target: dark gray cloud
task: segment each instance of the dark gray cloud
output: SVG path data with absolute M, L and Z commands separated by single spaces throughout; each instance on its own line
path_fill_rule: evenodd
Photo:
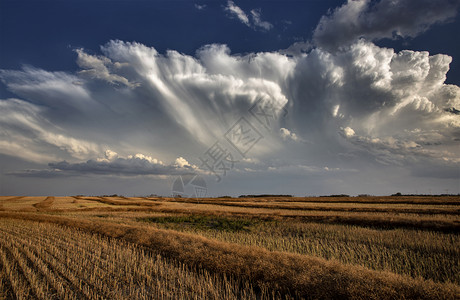
M 140 175 L 177 175 L 195 173 L 199 171 L 196 166 L 189 164 L 186 160 L 181 157 L 177 159 L 173 164 L 166 165 L 156 159 L 139 154 L 125 158 L 118 157 L 115 152 L 109 151 L 106 154 L 106 158 L 77 163 L 71 163 L 64 161 L 47 164 L 51 169 L 33 169 L 11 172 L 6 174 L 22 177 L 37 177 L 46 178 L 66 176 L 77 176 L 90 174 L 101 175 L 139 176 Z
M 358 39 L 363 37 L 369 40 L 377 40 L 385 38 L 414 37 L 422 33 L 435 24 L 448 21 L 455 17 L 460 4 L 459 0 L 439 0 L 435 1 L 427 0 L 382 0 L 378 1 L 364 0 L 350 0 L 340 7 L 335 9 L 328 15 L 322 17 L 314 32 L 313 39 L 316 45 L 325 49 L 332 51 L 336 50 L 341 47 L 346 47 Z
M 67 172 L 55 169 L 23 169 L 25 170 L 14 171 L 5 173 L 5 175 L 10 176 L 22 177 L 39 178 L 54 178 L 67 177 L 83 175 L 77 173 Z

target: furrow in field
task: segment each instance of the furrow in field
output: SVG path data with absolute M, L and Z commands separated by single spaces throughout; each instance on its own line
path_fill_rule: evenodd
M 81 236 L 82 234 L 77 231 L 74 235 L 56 235 L 51 232 L 42 232 L 42 236 L 36 235 L 29 237 L 30 231 L 20 232 L 20 228 L 15 228 L 17 235 L 32 241 L 34 246 L 30 245 L 37 251 L 42 250 L 42 256 L 47 259 L 51 266 L 58 266 L 61 274 L 72 273 L 67 280 L 77 286 L 86 286 L 100 294 L 106 295 L 108 297 L 112 297 L 118 293 L 116 282 L 112 281 L 113 288 L 107 287 L 107 284 L 100 284 L 103 279 L 104 275 L 107 271 L 108 258 L 114 254 L 109 251 L 112 249 L 105 249 L 104 244 L 104 240 L 101 241 L 97 239 L 91 238 L 91 243 Z M 92 266 L 91 270 L 84 268 L 73 268 L 74 265 L 84 266 L 89 264 Z M 46 234 L 46 239 L 40 238 Z M 80 254 L 76 258 L 75 253 Z M 120 281 L 124 278 L 117 278 Z M 64 271 L 67 267 L 67 272 Z M 75 281 L 76 277 L 79 280 Z M 73 280 L 68 279 L 73 278 Z
M 159 205 L 161 204 L 153 202 L 141 201 L 129 200 L 129 197 L 124 200 L 118 200 L 110 199 L 106 197 L 98 197 L 96 198 L 75 198 L 78 199 L 83 199 L 89 201 L 97 202 L 110 205 L 123 206 L 139 206 L 154 207 Z
M 8 198 L 2 200 L 5 202 L 8 201 L 12 201 L 19 200 L 26 197 L 22 196 L 14 196 L 16 197 L 12 197 Z
M 69 239 L 68 234 L 64 240 L 54 237 L 47 236 L 45 243 L 53 245 L 54 251 L 44 250 L 50 256 L 54 259 L 54 265 L 66 265 L 70 272 L 75 274 L 74 278 L 82 279 L 87 287 L 92 291 L 92 295 L 85 295 L 93 299 L 95 294 L 100 295 L 111 299 L 118 298 L 127 293 L 123 288 L 123 283 L 132 287 L 134 279 L 129 274 L 117 272 L 122 268 L 118 265 L 125 263 L 121 253 L 131 250 L 107 248 L 107 242 L 106 238 L 98 238 L 91 236 L 89 242 L 82 234 L 77 231 L 73 236 L 76 239 Z M 34 241 L 40 249 L 46 248 L 46 244 L 42 244 L 38 241 Z M 132 257 L 129 253 L 123 257 Z M 85 268 L 85 266 L 91 265 L 91 269 Z M 75 252 L 79 254 L 78 257 L 74 257 Z M 74 265 L 84 267 L 73 268 Z M 142 292 L 142 286 L 138 289 Z
M 13 289 L 11 285 L 11 283 L 8 277 L 8 273 L 6 272 L 10 271 L 6 269 L 6 267 L 3 262 L 1 255 L 0 256 L 0 299 L 4 300 L 8 299 L 14 299 Z
M 75 294 L 77 299 L 87 298 L 88 299 L 94 299 L 98 296 L 99 292 L 94 292 L 95 288 L 92 284 L 81 279 L 80 274 L 71 267 L 73 261 L 67 257 L 66 253 L 47 240 L 35 236 L 30 238 L 35 243 L 31 244 L 31 249 L 36 256 L 40 256 L 46 266 L 55 273 L 57 277 L 62 278 L 61 283 L 67 287 L 70 287 L 68 298 L 75 298 Z M 67 251 L 72 249 L 67 247 Z
M 46 279 L 50 287 L 52 295 L 58 295 L 58 299 L 82 299 L 83 294 L 77 292 L 76 288 L 79 288 L 74 285 L 64 276 L 56 268 L 53 264 L 43 258 L 46 255 L 43 249 L 47 246 L 46 244 L 40 245 L 35 238 L 33 241 L 31 238 L 15 236 L 13 242 L 15 247 L 21 250 L 34 265 L 43 275 Z
M 55 197 L 46 197 L 44 200 L 35 204 L 32 205 L 39 210 L 45 210 L 51 207 L 55 199 Z
M 77 251 L 83 255 L 89 256 L 95 260 L 99 257 L 94 254 L 98 253 L 100 256 L 105 255 L 109 254 L 104 252 L 105 253 L 98 252 L 99 248 L 94 246 L 98 246 L 99 243 L 93 244 L 89 244 L 88 242 L 81 238 L 81 234 L 77 230 L 74 235 L 63 235 L 58 232 L 40 231 L 40 233 L 33 236 L 29 237 L 30 233 L 30 228 L 24 227 L 25 228 L 18 227 L 14 227 L 14 233 L 21 237 L 32 240 L 37 243 L 37 245 L 43 246 L 46 249 L 47 244 L 52 245 L 51 247 L 56 248 L 54 247 L 60 248 L 55 252 L 60 252 L 67 253 L 69 249 Z
M 20 297 L 16 296 L 19 292 L 20 288 L 18 283 L 21 277 L 16 276 L 17 272 L 14 266 L 14 262 L 11 262 L 7 257 L 5 253 L 4 253 L 0 243 L 0 260 L 2 267 L 1 271 L 2 273 L 1 277 L 2 279 L 2 296 L 6 299 L 17 299 Z
M 67 244 L 67 247 L 61 245 L 57 246 L 53 242 L 51 250 L 46 244 L 51 242 L 49 240 L 42 244 L 37 244 L 37 248 L 33 250 L 42 249 L 42 257 L 61 277 L 65 278 L 67 283 L 72 285 L 74 289 L 78 289 L 87 299 L 102 298 L 110 298 L 110 291 L 106 288 L 104 288 L 104 282 L 95 275 L 95 273 L 101 272 L 101 268 L 95 265 L 93 260 L 88 259 L 82 260 L 74 256 L 76 252 L 80 256 L 91 255 L 85 252 L 81 252 L 72 245 Z M 87 268 L 87 266 L 91 266 L 91 268 Z
M 7 243 L 5 243 L 5 240 L 0 240 L 0 255 L 8 274 L 9 280 L 11 284 L 14 296 L 14 298 L 21 299 L 37 299 L 37 296 L 34 292 L 31 282 L 30 282 L 26 273 L 22 266 L 22 264 L 13 253 L 15 249 L 9 249 Z
M 249 282 L 239 279 L 230 281 L 218 275 L 212 275 L 201 269 L 190 270 L 187 265 L 176 262 L 168 262 L 163 258 L 152 253 L 152 249 L 142 249 L 137 246 L 121 241 L 110 240 L 101 236 L 91 235 L 68 228 L 63 228 L 57 225 L 46 225 L 29 222 L 29 233 L 34 233 L 35 240 L 30 240 L 30 245 L 34 245 L 40 249 L 44 248 L 47 244 L 40 244 L 42 242 L 55 245 L 54 239 L 48 239 L 48 233 L 55 232 L 67 237 L 70 232 L 81 241 L 86 241 L 86 247 L 101 248 L 101 252 L 111 254 L 107 261 L 105 268 L 106 277 L 100 279 L 113 290 L 113 294 L 110 299 L 145 299 L 149 298 L 164 299 L 196 298 L 207 294 L 207 299 L 254 299 L 256 295 Z M 15 224 L 10 233 L 25 239 L 27 226 L 19 226 Z M 71 249 L 73 253 L 77 253 L 85 257 L 90 257 L 72 245 Z M 45 258 L 47 249 L 35 254 Z M 84 261 L 85 265 L 94 265 L 94 259 Z M 270 294 L 270 290 L 263 291 L 264 299 Z M 82 260 L 72 260 L 73 264 L 82 264 Z M 64 256 L 63 250 L 54 251 Z
M 62 278 L 57 278 L 47 265 L 40 257 L 40 253 L 35 252 L 32 248 L 29 240 L 25 240 L 21 238 L 9 236 L 10 240 L 11 246 L 18 250 L 19 254 L 23 260 L 27 262 L 31 272 L 35 272 L 37 274 L 36 279 L 37 282 L 40 286 L 41 293 L 36 293 L 42 295 L 42 298 L 47 299 L 51 299 L 59 295 L 59 299 L 76 299 L 73 297 L 67 297 L 63 286 L 62 285 Z
M 22 262 L 22 267 L 35 289 L 35 294 L 42 299 L 51 299 L 58 294 L 57 284 L 61 280 L 53 280 L 54 276 L 50 276 L 50 272 L 41 259 L 31 252 L 31 242 L 29 238 L 9 234 L 3 231 L 3 234 L 10 247 L 15 250 L 13 252 L 19 262 Z M 61 298 L 64 299 L 63 294 L 61 292 Z

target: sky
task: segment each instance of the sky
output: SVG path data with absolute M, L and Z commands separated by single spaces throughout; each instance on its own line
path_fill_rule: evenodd
M 286 194 L 308 196 L 339 194 L 369 195 L 460 193 L 460 83 L 459 0 L 374 0 L 334 1 L 330 0 L 282 1 L 170 1 L 50 0 L 44 1 L 0 0 L 0 195 L 92 195 L 115 194 L 128 196 L 163 195 L 214 196 L 250 194 Z

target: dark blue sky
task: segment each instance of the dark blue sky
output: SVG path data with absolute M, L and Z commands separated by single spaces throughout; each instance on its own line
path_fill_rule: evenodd
M 225 1 L 196 2 L 208 6 L 202 11 L 195 8 L 195 1 L 151 1 L 1 1 L 0 17 L 1 21 L 1 68 L 18 68 L 22 62 L 55 69 L 65 69 L 75 67 L 69 63 L 74 55 L 67 47 L 80 47 L 98 51 L 100 46 L 112 39 L 118 39 L 126 41 L 136 41 L 154 47 L 161 52 L 167 49 L 174 49 L 183 53 L 192 54 L 201 46 L 211 43 L 226 43 L 235 52 L 271 51 L 286 48 L 298 39 L 308 39 L 321 16 L 331 7 L 337 6 L 342 1 L 250 1 L 238 3 L 245 10 L 261 8 L 265 19 L 274 23 L 276 29 L 262 34 L 228 18 L 223 18 Z
M 260 7 L 264 19 L 274 24 L 274 29 L 267 32 L 256 31 L 233 19 L 223 17 L 226 1 L 163 1 L 153 0 L 139 1 L 58 1 L 10 1 L 0 0 L 0 69 L 16 69 L 26 64 L 50 70 L 77 70 L 73 49 L 82 47 L 90 51 L 99 52 L 99 47 L 111 40 L 136 41 L 155 48 L 162 53 L 169 48 L 183 53 L 193 55 L 197 49 L 206 44 L 217 43 L 227 44 L 234 53 L 241 53 L 265 51 L 274 51 L 286 48 L 295 42 L 310 40 L 313 32 L 320 18 L 330 9 L 340 6 L 345 1 L 331 0 L 283 1 L 241 1 L 237 3 L 245 12 Z M 381 40 L 375 43 L 382 46 L 388 46 L 397 50 L 407 49 L 428 51 L 433 54 L 443 53 L 454 57 L 447 83 L 460 84 L 460 59 L 456 59 L 460 48 L 458 36 L 460 23 L 457 17 L 453 23 L 433 26 L 424 34 L 415 38 L 394 40 Z M 195 4 L 208 6 L 203 10 L 196 9 Z

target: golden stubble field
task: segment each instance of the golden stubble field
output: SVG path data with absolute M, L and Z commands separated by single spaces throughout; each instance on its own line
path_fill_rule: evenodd
M 305 198 L 283 197 L 253 198 L 189 198 L 61 197 L 22 197 L 0 196 L 0 299 L 460 299 L 460 197 L 325 197 Z

